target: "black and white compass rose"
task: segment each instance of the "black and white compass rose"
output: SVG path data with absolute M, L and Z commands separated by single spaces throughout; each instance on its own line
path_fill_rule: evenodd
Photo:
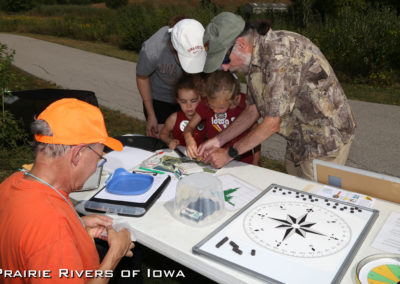
M 285 229 L 286 230 L 284 235 L 282 241 L 289 237 L 295 233 L 303 237 L 306 237 L 306 233 L 318 234 L 319 235 L 325 235 L 323 234 L 318 232 L 310 228 L 317 223 L 306 222 L 307 214 L 304 215 L 298 218 L 296 218 L 290 215 L 287 215 L 286 220 L 275 218 L 269 217 L 269 218 L 277 221 L 281 224 L 276 227 L 277 228 Z
M 245 232 L 249 238 L 259 245 L 278 253 L 299 257 L 320 257 L 333 254 L 344 248 L 349 242 L 351 238 L 351 229 L 341 217 L 329 210 L 316 205 L 300 202 L 273 202 L 260 205 L 256 207 L 246 215 L 243 223 Z

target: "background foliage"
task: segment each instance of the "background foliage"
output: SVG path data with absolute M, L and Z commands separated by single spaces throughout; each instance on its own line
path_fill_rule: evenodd
M 23 11 L 29 8 L 27 3 L 33 3 L 34 8 L 28 11 L 17 13 L 3 12 L 0 16 L 0 32 L 23 32 L 68 37 L 80 40 L 100 41 L 114 44 L 126 49 L 138 52 L 143 42 L 162 26 L 167 25 L 169 20 L 177 15 L 186 15 L 196 19 L 206 26 L 213 17 L 223 10 L 229 10 L 240 14 L 247 20 L 260 17 L 270 19 L 273 29 L 285 29 L 295 31 L 308 37 L 318 45 L 342 81 L 362 83 L 366 82 L 383 85 L 389 85 L 399 81 L 400 57 L 400 0 L 293 0 L 288 13 L 276 13 L 268 12 L 258 15 L 250 14 L 241 7 L 223 7 L 210 0 L 192 1 L 179 1 L 163 4 L 163 1 L 138 1 L 125 7 L 126 0 L 107 0 L 106 4 L 115 8 L 122 5 L 119 9 L 111 9 L 87 4 L 90 0 L 0 0 L 0 7 L 7 11 L 15 11 L 18 4 Z M 8 5 L 10 9 L 4 9 L 4 5 Z M 72 3 L 80 5 L 68 5 Z
M 113 9 L 115 9 L 128 5 L 129 0 L 107 0 L 105 1 L 106 7 Z
M 5 109 L 5 98 L 6 100 L 8 86 L 15 80 L 15 75 L 12 69 L 12 65 L 13 59 L 15 53 L 13 50 L 9 50 L 7 46 L 0 43 L 0 86 L 1 104 L 0 131 L 0 148 L 5 149 L 15 148 L 26 143 L 28 138 L 28 137 L 24 130 L 22 121 L 15 119 L 13 115 Z

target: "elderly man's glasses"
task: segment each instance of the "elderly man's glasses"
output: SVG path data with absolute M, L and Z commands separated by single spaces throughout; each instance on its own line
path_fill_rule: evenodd
M 104 161 L 105 162 L 107 162 L 107 159 L 100 154 L 92 148 L 89 146 L 86 147 L 88 148 L 96 154 L 99 158 L 100 159 Z
M 230 56 L 234 46 L 233 44 L 228 50 L 223 60 L 222 64 L 229 64 L 231 60 L 230 61 Z

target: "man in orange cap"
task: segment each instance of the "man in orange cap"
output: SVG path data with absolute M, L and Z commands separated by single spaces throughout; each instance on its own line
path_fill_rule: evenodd
M 121 151 L 123 147 L 119 141 L 108 136 L 100 109 L 85 102 L 74 99 L 61 99 L 48 106 L 32 124 L 36 142 L 36 157 L 32 170 L 28 172 L 16 172 L 0 184 L 0 199 L 2 203 L 0 210 L 0 283 L 24 283 L 47 281 L 54 284 L 62 281 L 75 282 L 93 282 L 106 283 L 122 257 L 126 256 L 131 257 L 133 245 L 130 239 L 130 233 L 125 228 L 118 232 L 112 229 L 112 219 L 102 215 L 91 215 L 80 218 L 68 198 L 69 193 L 79 190 L 96 169 L 97 163 L 105 145 L 114 150 Z M 108 251 L 101 263 L 93 239 L 99 238 L 105 229 L 107 233 Z

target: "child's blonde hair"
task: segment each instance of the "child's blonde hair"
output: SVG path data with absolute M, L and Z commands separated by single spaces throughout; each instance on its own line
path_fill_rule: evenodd
M 237 78 L 232 72 L 219 70 L 208 75 L 207 81 L 207 85 L 206 89 L 207 97 L 211 99 L 217 98 L 216 94 L 222 92 L 229 94 L 226 98 L 228 100 L 232 100 L 239 94 L 240 90 L 240 84 Z

